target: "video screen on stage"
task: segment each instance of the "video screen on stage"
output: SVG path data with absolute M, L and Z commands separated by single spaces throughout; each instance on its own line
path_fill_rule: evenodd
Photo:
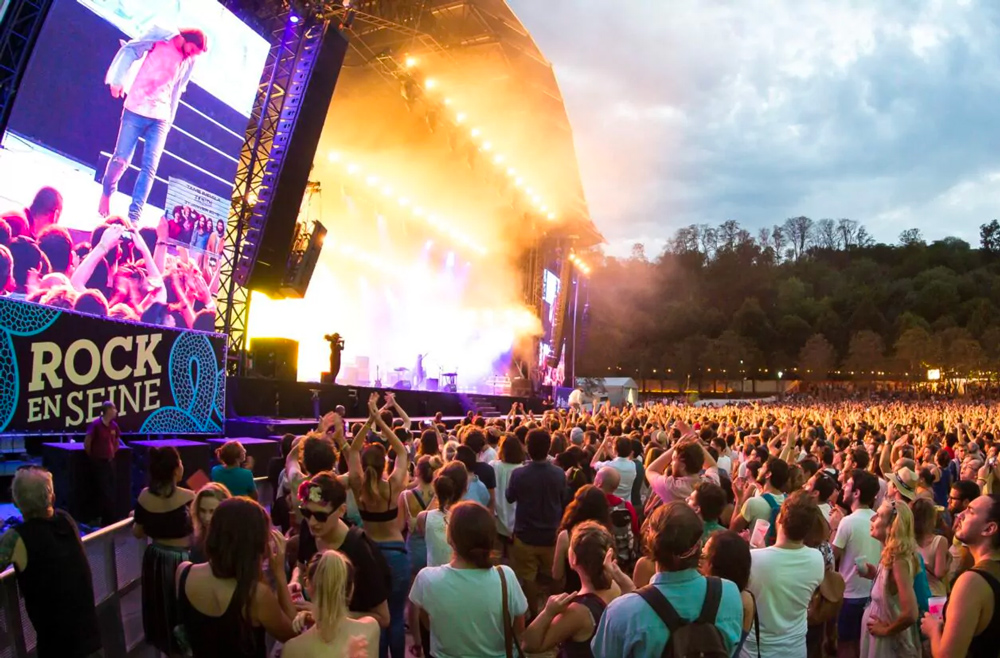
M 235 174 L 269 44 L 231 12 L 212 0 L 53 0 L 19 89 L 0 152 L 0 295 L 80 312 L 174 327 L 213 331 L 222 251 Z

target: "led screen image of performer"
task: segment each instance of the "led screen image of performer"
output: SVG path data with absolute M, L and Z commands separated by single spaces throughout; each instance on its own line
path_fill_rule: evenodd
M 116 145 L 103 177 L 103 189 L 98 211 L 102 217 L 110 216 L 110 200 L 130 163 L 140 138 L 144 140 L 143 153 L 127 216 L 134 224 L 138 221 L 152 187 L 161 156 L 181 98 L 192 76 L 196 58 L 208 49 L 207 36 L 199 29 L 183 29 L 177 32 L 154 28 L 141 37 L 123 44 L 111 64 L 105 80 L 114 98 L 124 98 L 124 106 Z

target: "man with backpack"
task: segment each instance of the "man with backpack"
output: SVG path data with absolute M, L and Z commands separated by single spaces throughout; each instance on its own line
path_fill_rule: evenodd
M 594 658 L 656 658 L 663 656 L 678 658 L 730 658 L 741 637 L 743 607 L 739 591 L 734 583 L 716 578 L 706 578 L 698 572 L 703 524 L 693 510 L 683 502 L 670 502 L 657 509 L 648 520 L 645 534 L 646 548 L 656 563 L 656 572 L 649 585 L 633 593 L 622 596 L 610 603 L 601 619 L 591 645 Z
M 752 489 L 749 482 L 742 478 L 738 478 L 732 483 L 736 499 L 736 508 L 741 510 L 740 514 L 734 515 L 730 525 L 731 530 L 740 533 L 750 528 L 752 538 L 755 524 L 760 521 L 767 521 L 770 525 L 765 538 L 765 545 L 769 546 L 774 544 L 777 536 L 776 522 L 780 508 L 785 499 L 784 488 L 788 482 L 789 470 L 788 462 L 776 457 L 771 457 L 762 467 L 757 481 L 764 487 L 759 496 L 749 497 Z
M 618 471 L 612 467 L 607 466 L 600 469 L 595 478 L 595 484 L 605 495 L 610 508 L 611 530 L 615 543 L 616 562 L 626 573 L 630 573 L 639 555 L 639 526 L 637 513 L 631 502 L 618 497 L 615 493 L 620 481 L 620 476 Z

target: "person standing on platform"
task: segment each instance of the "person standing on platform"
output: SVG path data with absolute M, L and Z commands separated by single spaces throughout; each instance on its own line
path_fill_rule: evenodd
M 25 520 L 0 536 L 0 571 L 14 565 L 19 590 L 28 616 L 36 633 L 38 658 L 96 658 L 103 655 L 100 629 L 95 607 L 91 570 L 75 521 L 64 511 L 54 509 L 54 491 L 51 473 L 42 468 L 28 467 L 17 470 L 12 485 L 13 500 Z
M 92 468 L 98 499 L 98 512 L 101 525 L 108 525 L 118 520 L 116 508 L 116 495 L 115 458 L 121 434 L 119 427 L 115 420 L 118 412 L 113 402 L 107 401 L 101 405 L 101 415 L 90 424 L 85 436 L 84 447 Z
M 208 50 L 206 34 L 199 29 L 184 29 L 176 32 L 155 28 L 148 33 L 121 46 L 107 73 L 105 81 L 114 99 L 125 99 L 117 141 L 102 180 L 102 192 L 98 212 L 103 218 L 110 215 L 110 200 L 129 165 L 140 139 L 144 140 L 143 153 L 127 216 L 133 225 L 138 222 L 154 182 L 159 163 L 182 96 L 192 76 L 196 57 Z

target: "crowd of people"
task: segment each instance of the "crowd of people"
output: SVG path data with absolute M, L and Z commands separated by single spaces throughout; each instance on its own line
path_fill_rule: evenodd
M 190 211 L 184 216 L 184 207 L 178 207 L 170 220 L 163 218 L 157 227 L 134 228 L 125 218 L 111 217 L 83 236 L 58 224 L 64 206 L 62 196 L 54 187 L 40 189 L 29 208 L 0 214 L 0 295 L 94 315 L 166 326 L 214 331 L 215 311 L 214 293 L 218 288 L 218 255 L 223 243 L 221 221 L 213 225 L 210 219 Z
M 270 643 L 288 657 L 507 657 L 552 653 L 573 657 L 742 656 L 788 657 L 995 656 L 1000 652 L 1000 500 L 996 459 L 1000 435 L 989 406 L 970 403 L 787 402 L 708 408 L 654 403 L 643 407 L 551 410 L 537 416 L 516 404 L 505 418 L 468 417 L 453 429 L 432 421 L 417 429 L 389 392 L 382 407 L 373 394 L 367 422 L 347 426 L 342 409 L 325 415 L 314 432 L 282 439 L 282 456 L 268 466 L 275 498 L 259 502 L 238 441 L 220 447 L 212 482 L 196 492 L 182 488 L 184 466 L 172 447 L 151 452 L 148 484 L 135 505 L 133 533 L 149 539 L 141 572 L 145 639 L 166 654 L 200 657 L 263 657 Z M 90 573 L 71 518 L 52 508 L 52 478 L 38 468 L 16 475 L 13 495 L 26 520 L 0 538 L 0 559 L 15 565 L 29 615 L 38 631 L 39 656 L 88 656 L 99 649 Z M 59 602 L 44 603 L 38 592 L 58 582 Z

